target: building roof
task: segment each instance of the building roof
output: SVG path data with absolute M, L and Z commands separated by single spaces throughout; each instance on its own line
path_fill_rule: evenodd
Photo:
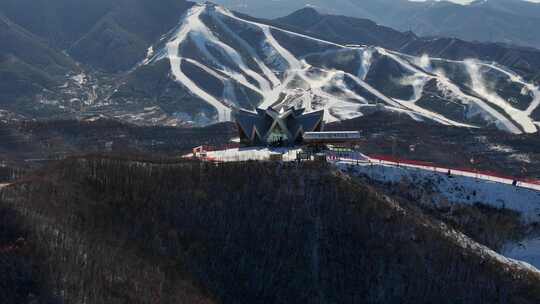
M 297 142 L 304 132 L 317 131 L 322 129 L 324 110 L 305 113 L 305 109 L 301 108 L 294 108 L 281 108 L 279 111 L 273 108 L 263 109 L 258 109 L 254 112 L 245 110 L 238 110 L 235 114 L 235 118 L 240 130 L 241 138 L 253 144 L 258 143 L 263 143 L 268 144 L 275 140 L 276 136 L 285 141 L 291 144 Z

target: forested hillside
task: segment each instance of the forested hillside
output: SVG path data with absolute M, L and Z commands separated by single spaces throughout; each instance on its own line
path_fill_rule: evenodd
M 497 255 L 419 211 L 387 197 L 320 164 L 232 163 L 218 165 L 193 162 L 172 162 L 89 156 L 66 160 L 18 183 L 0 191 L 1 206 L 21 218 L 21 231 L 27 231 L 25 242 L 36 247 L 25 258 L 34 263 L 33 252 L 43 252 L 44 281 L 39 281 L 36 272 L 30 278 L 47 286 L 66 303 L 384 303 L 539 303 L 540 276 L 536 271 Z
M 232 138 L 238 136 L 234 124 L 228 123 L 214 125 L 202 128 L 172 127 L 152 127 L 138 126 L 113 120 L 103 119 L 89 119 L 91 120 L 30 121 L 18 123 L 0 123 L 0 159 L 6 162 L 6 167 L 20 165 L 30 165 L 47 161 L 61 159 L 69 155 L 105 152 L 117 154 L 131 154 L 152 153 L 156 156 L 178 156 L 190 152 L 192 148 L 201 145 L 220 146 L 230 142 Z M 3 169 L 0 161 L 0 174 L 8 174 L 7 169 Z

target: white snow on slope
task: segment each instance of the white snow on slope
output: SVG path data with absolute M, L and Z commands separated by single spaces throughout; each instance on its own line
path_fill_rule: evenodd
M 231 109 L 202 89 L 185 74 L 183 72 L 181 68 L 182 59 L 179 55 L 179 48 L 181 43 L 186 40 L 191 31 L 195 30 L 201 26 L 199 19 L 200 14 L 205 10 L 205 6 L 195 6 L 188 11 L 184 19 L 184 21 L 175 34 L 173 39 L 167 43 L 166 47 L 167 51 L 166 56 L 170 60 L 172 72 L 177 81 L 178 81 L 184 85 L 193 93 L 214 107 L 218 113 L 218 121 L 225 121 L 230 120 Z
M 302 71 L 302 65 L 293 55 L 280 45 L 270 33 L 270 29 L 276 30 L 295 36 L 340 48 L 352 48 L 334 43 L 284 30 L 254 22 L 244 20 L 237 17 L 228 11 L 222 8 L 218 8 L 222 13 L 234 19 L 256 25 L 262 29 L 270 44 L 287 62 L 293 71 L 298 72 Z M 348 74 L 354 81 L 376 96 L 390 105 L 400 108 L 404 108 L 416 113 L 427 118 L 431 119 L 443 124 L 466 127 L 472 127 L 469 125 L 453 121 L 437 113 L 424 109 L 413 104 L 400 102 L 400 101 L 387 97 L 362 80 L 351 74 Z M 381 48 L 376 48 L 377 51 L 384 55 L 388 56 L 397 61 L 413 72 L 418 72 L 418 70 L 404 60 L 398 59 L 398 57 Z M 363 61 L 361 66 L 367 69 L 370 60 L 368 57 L 367 62 Z M 366 48 L 364 47 L 355 47 L 364 53 Z M 305 73 L 301 73 L 300 75 L 307 79 Z M 371 58 L 372 53 L 367 52 Z M 421 91 L 416 93 L 420 95 Z
M 461 176 L 454 172 L 450 178 L 445 173 L 411 166 L 399 166 L 377 162 L 369 163 L 360 163 L 342 162 L 337 164 L 346 171 L 350 166 L 355 174 L 365 175 L 374 180 L 382 182 L 398 183 L 402 181 L 407 181 L 420 187 L 425 184 L 432 184 L 435 195 L 429 198 L 433 204 L 448 203 L 473 204 L 479 202 L 497 208 L 505 208 L 519 212 L 525 222 L 540 222 L 540 188 L 532 189 L 517 187 L 487 176 L 481 176 L 477 179 L 474 173 L 470 173 L 471 176 Z
M 510 258 L 524 261 L 540 269 L 540 237 L 523 240 L 517 243 L 508 243 L 502 251 L 504 255 Z
M 498 71 L 508 76 L 512 82 L 520 84 L 524 86 L 533 96 L 533 100 L 525 112 L 526 116 L 530 116 L 534 110 L 536 110 L 540 105 L 540 91 L 539 87 L 534 85 L 530 83 L 525 82 L 522 77 L 495 64 L 490 64 L 486 65 L 493 69 Z
M 477 105 L 482 111 L 481 114 L 485 119 L 487 115 L 487 120 L 491 121 L 496 124 L 498 128 L 505 130 L 509 132 L 517 134 L 521 133 L 520 129 L 514 125 L 511 121 L 502 114 L 488 105 L 482 100 L 476 97 L 468 95 L 462 92 L 458 86 L 454 84 L 446 77 L 442 71 L 437 71 L 438 79 L 437 85 L 441 91 L 446 93 L 446 97 L 450 99 L 455 99 L 462 102 L 471 102 Z
M 488 101 L 501 108 L 509 115 L 528 133 L 533 133 L 537 131 L 532 119 L 528 116 L 527 112 L 521 111 L 511 106 L 508 101 L 505 100 L 494 92 L 488 90 L 482 75 L 479 71 L 480 66 L 476 60 L 465 60 L 465 64 L 472 80 L 472 90 L 483 97 Z
M 307 105 L 312 109 L 325 109 L 325 120 L 332 121 L 362 116 L 362 109 L 374 104 L 375 100 L 367 100 L 340 79 L 342 71 L 325 70 L 331 77 L 324 77 L 326 82 L 322 84 L 320 78 L 310 73 L 314 67 L 292 54 L 291 50 L 274 36 L 277 32 L 295 39 L 303 39 L 328 50 L 323 52 L 331 53 L 338 50 L 352 50 L 360 55 L 353 73 L 345 73 L 356 83 L 386 104 L 385 109 L 392 108 L 410 113 L 411 117 L 432 120 L 442 124 L 465 127 L 472 127 L 466 120 L 478 121 L 478 116 L 488 124 L 493 124 L 512 133 L 533 132 L 537 131 L 537 124 L 529 117 L 540 104 L 540 93 L 537 87 L 524 81 L 519 75 L 495 65 L 476 61 L 453 61 L 425 56 L 415 57 L 377 47 L 342 45 L 245 19 L 219 6 L 205 4 L 194 6 L 186 15 L 170 40 L 165 51 L 158 51 L 152 60 L 146 60 L 145 65 L 166 56 L 170 59 L 174 77 L 190 91 L 216 108 L 220 120 L 230 120 L 230 107 L 237 103 L 235 92 L 237 86 L 247 88 L 263 96 L 259 107 L 264 108 L 275 105 L 277 101 L 283 99 L 290 103 Z M 371 68 L 375 53 L 387 57 L 412 74 L 401 79 L 401 85 L 412 87 L 414 94 L 408 101 L 389 97 L 364 81 Z M 526 111 L 517 110 L 507 101 L 486 89 L 482 75 L 478 73 L 477 66 L 487 66 L 524 87 L 533 98 Z M 194 43 L 204 63 L 191 58 L 190 62 L 222 82 L 224 87 L 221 97 L 211 94 L 192 80 L 182 71 L 181 62 L 189 59 L 181 56 L 180 46 L 189 39 Z M 424 87 L 431 80 L 436 80 L 439 89 L 452 104 L 463 106 L 464 118 L 458 122 L 447 117 L 443 111 L 432 111 L 415 103 L 425 96 Z M 473 80 L 472 87 L 474 96 L 466 92 L 439 71 L 433 71 L 431 60 L 443 60 L 449 63 L 467 65 Z M 252 44 L 235 29 L 230 28 L 232 23 L 260 34 L 262 41 Z M 234 70 L 215 56 L 216 52 L 234 65 Z M 200 17 L 204 15 L 215 21 L 209 27 Z M 256 71 L 247 64 L 245 58 L 247 53 L 249 61 L 257 66 Z M 304 88 L 295 87 L 298 78 L 306 84 Z M 222 32 L 229 36 L 225 41 Z M 219 70 L 221 77 L 215 77 Z
M 370 69 L 372 63 L 372 59 L 374 52 L 373 48 L 369 48 L 365 47 L 367 48 L 358 48 L 359 54 L 360 52 L 361 62 L 357 76 L 358 76 L 358 78 L 365 81 L 367 75 Z
M 534 266 L 529 263 L 525 261 L 514 259 L 498 253 L 491 249 L 486 246 L 480 244 L 459 231 L 454 230 L 447 226 L 442 224 L 441 229 L 447 237 L 449 237 L 457 241 L 458 244 L 464 249 L 468 249 L 480 254 L 482 257 L 487 258 L 493 259 L 497 261 L 502 264 L 506 265 L 514 269 L 518 269 L 522 271 L 527 271 L 536 275 L 540 275 L 540 270 Z
M 423 203 L 444 204 L 452 203 L 471 204 L 478 202 L 497 208 L 504 208 L 518 212 L 525 223 L 540 223 L 540 186 L 527 185 L 537 189 L 519 188 L 500 181 L 490 180 L 490 176 L 482 176 L 474 177 L 474 173 L 469 176 L 461 176 L 459 172 L 453 171 L 451 178 L 439 170 L 436 172 L 412 166 L 398 166 L 386 163 L 377 163 L 346 161 L 340 161 L 335 164 L 344 172 L 366 176 L 378 182 L 398 183 L 403 182 L 421 187 L 432 187 L 433 195 L 421 198 Z M 500 262 L 509 266 L 531 271 L 540 274 L 540 238 L 527 240 L 517 243 L 508 243 L 500 254 L 474 241 L 462 233 L 441 224 L 442 230 L 450 237 L 457 240 L 463 248 L 472 249 L 483 256 L 493 258 Z

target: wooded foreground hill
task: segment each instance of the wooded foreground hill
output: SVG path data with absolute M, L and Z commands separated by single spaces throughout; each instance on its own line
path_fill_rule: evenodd
M 406 204 L 402 204 L 321 164 L 231 163 L 217 165 L 194 162 L 171 162 L 97 156 L 88 156 L 65 160 L 0 191 L 0 273 L 2 277 L 0 293 L 6 303 L 350 303 L 538 303 L 540 299 L 540 275 L 532 269 L 500 257 L 443 224 Z

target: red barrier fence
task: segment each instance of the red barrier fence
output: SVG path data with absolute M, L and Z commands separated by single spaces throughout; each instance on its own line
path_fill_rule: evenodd
M 211 152 L 231 149 L 235 149 L 240 148 L 240 144 L 238 143 L 229 143 L 231 144 L 227 144 L 220 146 L 212 146 L 204 145 L 193 148 L 193 153 Z
M 502 174 L 497 172 L 487 171 L 482 171 L 469 168 L 456 168 L 440 167 L 433 163 L 429 162 L 400 159 L 395 157 L 384 155 L 373 155 L 369 158 L 376 160 L 380 160 L 399 164 L 421 166 L 425 167 L 429 167 L 446 170 L 468 172 L 466 173 L 476 174 L 498 178 L 517 181 L 531 184 L 540 185 L 540 180 L 534 179 L 518 178 L 511 176 Z
M 435 167 L 435 164 L 430 162 L 420 161 L 410 160 L 400 159 L 395 157 L 383 155 L 370 155 L 369 157 L 373 159 L 391 162 L 398 163 L 408 164 L 413 165 L 424 166 Z

